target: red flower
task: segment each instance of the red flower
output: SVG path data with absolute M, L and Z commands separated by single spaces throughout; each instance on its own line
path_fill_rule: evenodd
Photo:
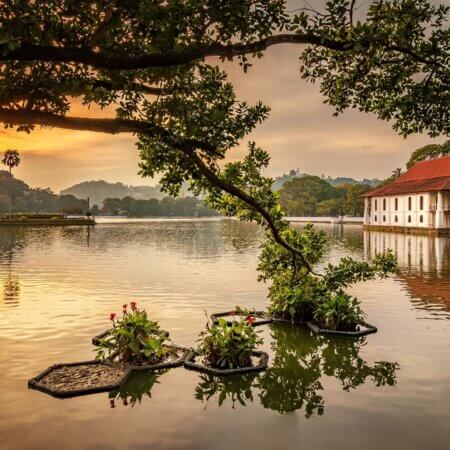
M 138 308 L 136 308 L 137 303 L 133 301 L 134 302 L 130 302 L 131 309 L 134 311 Z
M 256 319 L 252 316 L 248 316 L 246 320 L 247 324 L 252 325 L 255 321 Z
M 115 313 L 111 313 L 109 319 L 112 321 L 115 319 L 116 315 Z
M 126 310 L 127 306 L 127 304 L 123 304 L 123 309 Z

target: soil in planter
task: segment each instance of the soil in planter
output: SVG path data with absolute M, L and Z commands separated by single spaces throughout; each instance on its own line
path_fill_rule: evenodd
M 121 382 L 125 372 L 124 368 L 100 364 L 87 364 L 85 365 L 64 366 L 53 370 L 42 378 L 39 383 L 55 391 L 61 391 L 70 392 L 103 386 L 115 385 Z

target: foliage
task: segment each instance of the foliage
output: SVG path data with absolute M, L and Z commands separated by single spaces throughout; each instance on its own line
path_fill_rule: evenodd
M 450 140 L 448 140 L 442 144 L 432 144 L 419 148 L 412 153 L 411 156 L 406 165 L 407 169 L 411 168 L 412 166 L 421 161 L 439 158 L 445 156 L 450 155 Z
M 341 215 L 362 216 L 364 211 L 364 201 L 360 196 L 372 188 L 367 185 L 355 184 L 347 184 L 334 186 L 325 180 L 317 176 L 303 175 L 302 177 L 293 179 L 285 183 L 279 192 L 280 202 L 281 206 L 288 216 L 336 216 Z
M 160 328 L 157 322 L 148 319 L 146 311 L 137 309 L 135 302 L 130 302 L 130 310 L 124 303 L 121 319 L 117 318 L 115 313 L 111 313 L 110 319 L 114 325 L 110 332 L 105 338 L 101 339 L 97 352 L 97 359 L 104 359 L 115 358 L 122 362 L 136 365 L 147 364 L 154 364 L 160 361 L 168 351 L 164 344 L 169 341 L 168 336 Z
M 334 293 L 327 297 L 321 302 L 319 302 L 314 312 L 314 319 L 316 323 L 320 324 L 322 328 L 333 330 L 353 331 L 356 324 L 360 323 L 364 320 L 365 316 L 360 307 L 360 302 L 355 298 L 343 292 L 337 292 L 339 293 Z
M 2 164 L 3 164 L 9 167 L 10 171 L 14 167 L 20 166 L 19 165 L 21 160 L 19 152 L 16 150 L 6 150 L 4 153 L 2 160 Z
M 199 341 L 198 352 L 203 358 L 206 363 L 211 367 L 223 369 L 233 369 L 251 366 L 251 353 L 256 347 L 262 343 L 262 339 L 251 325 L 252 316 L 247 318 L 243 318 L 238 321 L 234 321 L 229 325 L 225 319 L 218 319 L 217 323 L 210 326 L 207 331 L 201 332 Z
M 371 280 L 377 277 L 383 278 L 397 270 L 396 258 L 390 250 L 383 255 L 379 254 L 371 262 L 361 261 L 356 261 L 348 257 L 342 258 L 338 264 L 328 264 L 321 275 L 313 274 L 303 266 L 285 249 L 278 245 L 270 237 L 262 244 L 262 251 L 258 268 L 260 272 L 260 281 L 272 281 L 269 288 L 270 312 L 277 317 L 289 319 L 293 321 L 306 321 L 315 319 L 328 324 L 335 328 L 344 329 L 353 327 L 361 321 L 363 314 L 356 299 L 346 294 L 344 289 L 352 284 L 363 281 Z M 311 224 L 307 224 L 302 231 L 288 229 L 284 233 L 288 242 L 294 241 L 313 265 L 317 264 L 324 254 L 326 241 L 324 232 L 316 231 Z
M 9 192 L 11 192 L 13 213 L 55 213 L 59 212 L 69 214 L 83 214 L 87 208 L 87 204 L 85 200 L 80 200 L 71 195 L 67 195 L 59 196 L 53 193 L 50 189 L 32 188 L 22 181 L 12 176 L 9 172 L 0 170 L 0 214 L 9 211 Z

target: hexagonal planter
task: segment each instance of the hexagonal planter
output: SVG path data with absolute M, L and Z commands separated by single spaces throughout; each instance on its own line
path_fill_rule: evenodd
M 344 331 L 324 329 L 321 328 L 316 324 L 310 321 L 306 323 L 309 329 L 318 334 L 337 335 L 351 337 L 358 337 L 378 332 L 376 327 L 364 321 L 357 325 L 355 331 Z
M 126 364 L 126 367 L 133 371 L 143 371 L 145 370 L 152 371 L 170 368 L 179 367 L 183 365 L 187 356 L 190 351 L 190 349 L 173 345 L 167 345 L 163 346 L 173 351 L 173 352 L 166 355 L 164 359 L 160 362 L 155 364 L 151 364 L 137 365 Z
M 250 315 L 256 319 L 252 326 L 257 326 L 272 323 L 272 317 L 264 311 L 253 311 Z M 211 320 L 215 325 L 219 318 L 223 318 L 235 316 L 247 316 L 246 312 L 242 311 L 237 311 L 231 310 L 233 311 L 229 311 L 217 313 L 211 315 Z M 230 325 L 232 324 L 233 320 L 227 320 L 227 324 Z
M 234 369 L 220 369 L 209 367 L 198 361 L 199 355 L 197 352 L 193 351 L 186 357 L 184 364 L 185 369 L 193 370 L 218 376 L 225 375 L 239 374 L 251 372 L 255 372 L 262 371 L 267 369 L 268 363 L 268 353 L 261 351 L 253 351 L 251 355 L 259 360 L 256 365 Z
M 110 328 L 99 334 L 93 337 L 91 341 L 94 346 L 98 346 L 100 345 L 100 341 L 106 337 L 111 333 L 112 329 Z M 169 337 L 169 332 L 165 331 L 166 330 L 161 330 L 163 334 L 167 337 Z
M 57 398 L 66 398 L 109 391 L 120 388 L 130 375 L 131 371 L 126 367 L 115 364 L 94 360 L 52 365 L 35 377 L 28 381 L 29 388 L 39 390 Z

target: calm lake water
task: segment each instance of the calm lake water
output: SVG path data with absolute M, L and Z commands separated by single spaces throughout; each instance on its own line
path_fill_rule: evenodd
M 261 374 L 217 379 L 179 368 L 154 375 L 144 373 L 131 379 L 114 401 L 105 393 L 65 400 L 59 400 L 27 388 L 27 380 L 53 363 L 92 359 L 91 337 L 109 327 L 109 312 L 119 312 L 123 302 L 136 301 L 171 334 L 175 344 L 192 346 L 206 322 L 205 313 L 219 312 L 240 305 L 262 309 L 267 305 L 266 286 L 257 282 L 256 265 L 261 233 L 257 226 L 224 220 L 97 224 L 96 228 L 0 229 L 0 448 L 25 450 L 188 449 L 388 449 L 450 449 L 450 238 L 363 232 L 359 226 L 321 226 L 330 235 L 329 258 L 334 261 L 345 254 L 364 259 L 385 248 L 396 248 L 403 271 L 399 277 L 357 285 L 353 290 L 361 299 L 369 321 L 379 327 L 378 333 L 360 341 L 315 336 L 306 330 L 285 325 L 263 326 L 264 348 L 270 355 L 270 368 Z

